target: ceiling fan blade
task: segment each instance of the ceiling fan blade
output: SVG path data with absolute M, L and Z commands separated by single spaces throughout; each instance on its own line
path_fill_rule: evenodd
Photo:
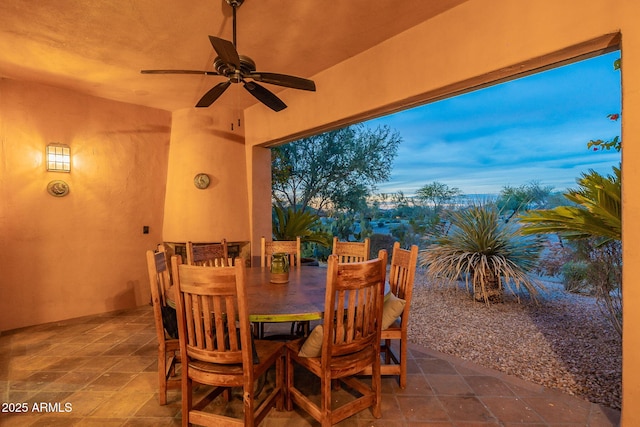
M 196 107 L 208 107 L 220 97 L 224 92 L 231 84 L 230 80 L 225 82 L 222 82 L 218 84 L 211 89 L 206 93 L 203 96 L 196 105 Z
M 221 75 L 214 71 L 189 70 L 141 70 L 141 74 L 189 74 L 212 75 Z
M 234 65 L 236 69 L 240 69 L 240 58 L 238 53 L 235 47 L 232 42 L 213 36 L 209 36 L 210 41 L 213 47 L 217 54 L 225 63 Z
M 277 112 L 284 109 L 288 106 L 274 94 L 270 91 L 257 83 L 253 82 L 244 82 L 244 88 L 256 98 L 268 107 Z
M 311 80 L 289 75 L 265 72 L 252 72 L 247 76 L 257 81 L 282 86 L 297 89 L 311 91 L 315 91 L 316 89 L 315 83 Z

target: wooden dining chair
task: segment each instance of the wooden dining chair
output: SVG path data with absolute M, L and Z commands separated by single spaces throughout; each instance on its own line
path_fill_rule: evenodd
M 148 250 L 146 254 L 149 279 L 158 347 L 158 360 L 157 364 L 159 385 L 159 403 L 164 406 L 167 402 L 167 390 L 180 388 L 180 376 L 176 374 L 176 368 L 179 364 L 179 341 L 177 335 L 175 312 L 171 307 L 167 306 L 166 292 L 170 285 L 170 279 L 167 255 L 164 245 L 159 245 L 157 251 Z
M 271 263 L 271 255 L 275 253 L 284 253 L 288 255 L 290 268 L 299 268 L 301 264 L 301 241 L 299 236 L 294 240 L 279 240 L 267 241 L 264 236 L 261 239 L 261 267 L 270 267 Z
M 387 252 L 381 249 L 377 259 L 354 263 L 338 263 L 337 255 L 330 255 L 328 261 L 327 284 L 323 324 L 316 327 L 306 340 L 301 339 L 287 343 L 287 409 L 292 410 L 295 403 L 324 426 L 333 425 L 367 408 L 371 408 L 374 417 L 381 418 L 381 374 L 380 345 L 383 297 L 387 262 Z M 320 403 L 304 393 L 295 380 L 297 365 L 320 379 Z M 347 389 L 359 394 L 351 399 L 347 396 L 335 397 L 332 393 L 337 393 L 341 382 L 347 385 Z M 373 374 L 369 385 L 356 377 L 367 367 L 371 367 Z M 308 389 L 308 380 L 304 380 L 304 386 Z
M 222 239 L 221 243 L 209 244 L 195 244 L 191 241 L 187 242 L 186 246 L 187 264 L 192 265 L 218 267 L 230 265 L 228 253 L 228 248 L 226 239 Z
M 407 339 L 409 315 L 418 256 L 418 247 L 413 244 L 409 250 L 401 249 L 399 242 L 394 242 L 389 277 L 390 292 L 385 296 L 385 302 L 383 306 L 383 328 L 381 334 L 381 351 L 384 355 L 384 363 L 381 367 L 381 375 L 398 375 L 400 389 L 405 389 L 407 381 L 407 363 L 408 343 Z M 392 345 L 397 345 L 398 349 L 394 352 Z M 371 374 L 371 370 L 367 369 L 364 373 Z
M 332 254 L 338 256 L 339 263 L 359 262 L 369 260 L 370 256 L 370 238 L 365 238 L 363 242 L 339 241 L 338 237 L 334 237 L 333 240 Z
M 176 288 L 180 349 L 183 367 L 182 372 L 182 426 L 192 424 L 215 426 L 223 425 L 256 426 L 274 406 L 282 411 L 284 396 L 284 343 L 274 341 L 252 340 L 245 289 L 246 284 L 244 263 L 236 259 L 235 266 L 215 268 L 182 264 L 180 256 L 173 256 L 171 260 L 174 283 Z M 244 418 L 240 419 L 225 415 L 224 409 L 217 411 L 206 406 L 220 394 L 229 401 L 231 387 L 242 387 Z M 267 370 L 275 366 L 275 386 L 258 401 L 254 392 L 255 380 L 265 375 Z M 193 402 L 193 383 L 213 386 L 212 391 L 198 402 Z

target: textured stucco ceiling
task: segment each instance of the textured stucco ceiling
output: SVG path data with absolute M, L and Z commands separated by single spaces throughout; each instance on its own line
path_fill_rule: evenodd
M 212 35 L 232 40 L 232 12 L 225 0 L 190 0 L 185 2 L 152 0 L 49 0 L 43 1 L 1 0 L 0 5 L 0 77 L 37 82 L 115 100 L 170 110 L 192 107 L 204 93 L 224 78 L 213 76 L 185 75 L 141 75 L 140 69 L 180 69 L 213 70 L 212 64 L 215 54 L 207 36 Z M 252 57 L 259 71 L 289 74 L 308 78 L 395 35 L 461 3 L 466 0 L 246 0 L 237 13 L 237 39 L 239 53 Z M 256 102 L 240 85 L 234 85 L 214 104 L 234 108 L 243 108 Z M 283 91 L 279 86 L 265 85 L 276 94 Z M 286 103 L 286 92 L 280 95 Z

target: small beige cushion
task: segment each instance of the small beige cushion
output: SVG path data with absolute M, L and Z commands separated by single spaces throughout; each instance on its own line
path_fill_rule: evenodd
M 382 330 L 387 330 L 402 313 L 406 304 L 406 301 L 395 296 L 393 293 L 390 292 L 385 296 L 383 308 L 382 326 Z
M 406 301 L 397 297 L 391 293 L 385 296 L 383 309 L 382 328 L 383 330 L 388 328 L 401 314 L 406 304 Z M 323 336 L 323 325 L 317 325 L 312 331 L 303 344 L 298 355 L 301 357 L 320 357 L 321 355 Z
M 300 350 L 298 355 L 301 357 L 320 357 L 321 355 L 323 336 L 323 325 L 317 325 L 312 331 L 303 344 Z

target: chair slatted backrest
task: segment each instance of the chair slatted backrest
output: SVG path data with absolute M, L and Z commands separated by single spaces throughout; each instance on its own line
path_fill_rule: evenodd
M 396 241 L 393 246 L 391 265 L 389 273 L 389 282 L 390 292 L 398 298 L 389 298 L 389 304 L 385 303 L 383 311 L 384 328 L 381 333 L 381 351 L 384 362 L 381 366 L 381 375 L 398 375 L 400 389 L 405 389 L 407 384 L 408 330 L 409 314 L 418 255 L 418 247 L 414 244 L 409 250 L 401 249 L 400 244 Z M 366 368 L 361 374 L 372 375 L 372 368 Z M 400 321 L 396 321 L 399 315 Z
M 237 262 L 231 267 L 210 268 L 205 266 L 192 266 L 179 263 L 179 258 L 172 257 L 175 280 L 178 291 L 178 322 L 181 336 L 185 337 L 184 341 L 186 346 L 186 353 L 189 358 L 205 362 L 224 364 L 242 364 L 246 367 L 250 367 L 252 363 L 251 350 L 242 352 L 242 348 L 251 349 L 249 316 L 246 303 L 244 262 Z
M 406 301 L 402 318 L 403 322 L 407 320 L 408 315 L 405 316 L 404 313 L 409 313 L 409 307 L 411 302 L 417 264 L 418 252 L 418 247 L 414 244 L 409 251 L 401 248 L 399 242 L 395 242 L 393 246 L 392 257 L 389 276 L 390 291 L 397 297 Z
M 346 263 L 367 261 L 370 257 L 370 238 L 365 238 L 363 242 L 357 242 L 341 241 L 336 237 L 334 237 L 333 242 L 332 254 L 338 256 L 339 263 Z
M 282 240 L 266 241 L 265 237 L 261 237 L 261 267 L 270 267 L 271 263 L 271 255 L 275 253 L 284 253 L 288 255 L 290 268 L 296 267 L 300 267 L 301 263 L 301 241 L 299 236 L 294 240 Z
M 167 339 L 162 313 L 163 307 L 166 307 L 166 293 L 171 284 L 166 250 L 163 245 L 159 245 L 157 251 L 148 250 L 146 254 L 149 280 L 154 313 L 154 319 L 159 342 L 163 342 Z
M 228 248 L 226 239 L 222 239 L 221 243 L 209 244 L 195 244 L 191 241 L 187 242 L 186 248 L 187 256 L 187 264 L 192 265 L 216 267 L 221 267 L 230 265 L 228 254 Z
M 167 255 L 164 245 L 159 245 L 157 251 L 149 250 L 146 253 L 148 272 L 153 310 L 155 326 L 158 344 L 158 371 L 159 389 L 158 396 L 160 405 L 165 405 L 167 401 L 167 388 L 180 388 L 181 384 L 180 376 L 176 376 L 176 367 L 179 363 L 178 350 L 179 350 L 178 335 L 175 312 L 171 307 L 167 306 L 166 296 L 171 283 Z
M 327 362 L 330 357 L 360 352 L 361 350 L 374 348 L 378 347 L 381 335 L 382 304 L 386 276 L 387 252 L 381 249 L 378 258 L 372 260 L 355 263 L 339 263 L 336 255 L 330 255 L 328 262 L 327 287 L 325 305 L 323 344 L 322 356 Z

